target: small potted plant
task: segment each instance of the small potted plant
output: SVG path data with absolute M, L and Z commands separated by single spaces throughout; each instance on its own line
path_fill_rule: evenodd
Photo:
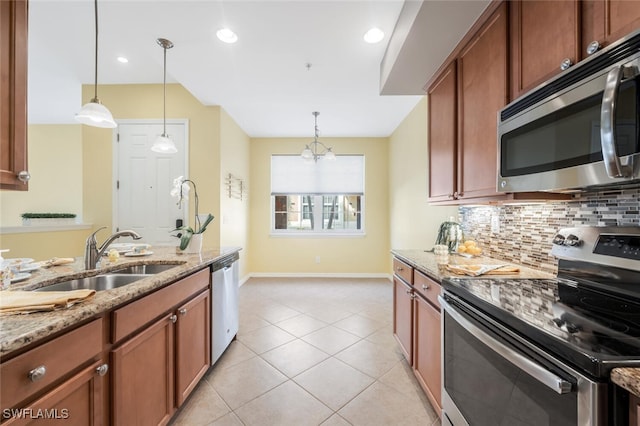
M 176 228 L 172 232 L 179 232 L 176 236 L 180 238 L 180 243 L 179 247 L 182 252 L 187 253 L 200 253 L 202 246 L 202 235 L 205 231 L 207 226 L 214 218 L 213 214 L 208 213 L 204 221 L 201 221 L 198 211 L 198 195 L 196 185 L 192 180 L 180 176 L 174 180 L 171 192 L 171 196 L 178 199 L 177 205 L 181 208 L 183 201 L 188 199 L 188 195 L 190 188 L 189 183 L 193 186 L 194 193 L 195 215 L 194 223 L 195 229 L 187 225 Z
M 66 225 L 75 223 L 76 214 L 70 213 L 40 213 L 26 212 L 21 215 L 23 224 L 25 226 L 30 226 L 32 225 L 37 226 Z

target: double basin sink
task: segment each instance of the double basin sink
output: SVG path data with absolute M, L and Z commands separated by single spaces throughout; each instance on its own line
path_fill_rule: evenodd
M 138 265 L 132 266 L 111 272 L 89 277 L 65 281 L 49 285 L 35 290 L 36 291 L 66 291 L 84 289 L 89 289 L 99 291 L 114 289 L 124 286 L 158 273 L 165 271 L 180 265 L 172 264 L 148 264 L 146 265 Z

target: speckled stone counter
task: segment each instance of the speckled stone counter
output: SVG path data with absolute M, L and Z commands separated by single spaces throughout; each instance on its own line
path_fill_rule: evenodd
M 12 284 L 7 291 L 18 290 L 31 290 L 62 281 L 96 275 L 100 273 L 113 271 L 124 267 L 145 264 L 173 264 L 177 267 L 152 275 L 119 288 L 97 292 L 94 297 L 66 309 L 49 312 L 7 315 L 0 316 L 0 357 L 4 357 L 15 351 L 85 320 L 92 318 L 193 273 L 227 256 L 239 251 L 238 247 L 204 250 L 199 254 L 177 254 L 174 247 L 153 247 L 153 255 L 141 257 L 122 257 L 115 263 L 110 263 L 105 259 L 97 270 L 84 271 L 83 258 L 77 258 L 74 263 L 33 271 L 31 277 L 24 281 Z
M 395 256 L 434 279 L 440 281 L 445 278 L 452 277 L 465 277 L 463 276 L 454 274 L 437 263 L 436 256 L 431 252 L 426 252 L 423 250 L 415 249 L 399 250 L 395 249 L 390 252 Z M 517 278 L 528 279 L 542 279 L 555 278 L 552 274 L 517 265 L 483 256 L 470 258 L 457 255 L 449 255 L 448 264 L 469 265 L 485 264 L 483 265 L 506 264 L 517 266 L 521 269 L 518 274 L 486 276 L 497 279 L 506 278 L 513 279 Z
M 640 397 L 640 368 L 616 368 L 612 370 L 611 377 L 612 381 L 617 385 L 628 391 L 638 397 Z

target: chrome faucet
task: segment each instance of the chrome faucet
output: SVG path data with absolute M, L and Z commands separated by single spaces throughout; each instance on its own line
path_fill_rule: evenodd
M 123 236 L 129 236 L 136 240 L 143 238 L 133 230 L 125 230 L 117 232 L 108 237 L 102 245 L 98 249 L 97 247 L 96 234 L 101 230 L 107 227 L 102 227 L 97 230 L 88 237 L 86 241 L 85 252 L 85 269 L 96 269 L 98 261 L 112 242 L 116 239 Z

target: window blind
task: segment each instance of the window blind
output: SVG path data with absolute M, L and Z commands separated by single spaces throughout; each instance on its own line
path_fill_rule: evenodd
M 328 161 L 321 157 L 317 162 L 305 162 L 299 155 L 271 155 L 271 195 L 308 194 L 339 194 L 364 195 L 364 155 L 336 155 L 336 161 Z

